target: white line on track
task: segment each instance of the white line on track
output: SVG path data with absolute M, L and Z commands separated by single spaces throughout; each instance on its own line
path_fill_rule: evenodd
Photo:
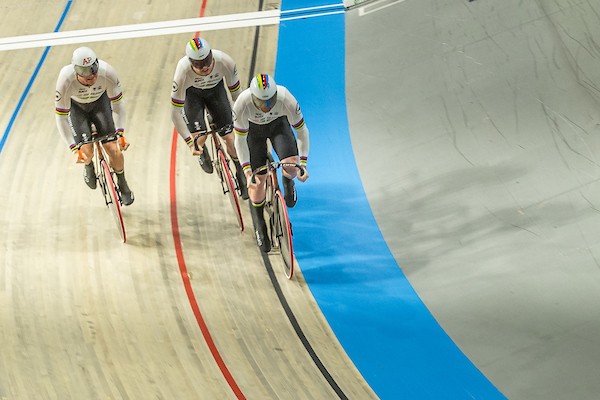
M 343 5 L 339 4 L 283 11 L 273 10 L 186 19 L 98 28 L 10 37 L 0 38 L 0 51 L 14 50 L 41 47 L 124 39 L 165 35 L 203 31 L 218 30 L 278 24 L 282 21 L 323 16 L 343 12 Z
M 157 22 L 80 30 L 0 38 L 0 51 L 71 44 L 77 43 L 145 37 L 202 31 L 217 30 L 256 26 L 279 24 L 280 10 L 275 10 L 234 14 Z

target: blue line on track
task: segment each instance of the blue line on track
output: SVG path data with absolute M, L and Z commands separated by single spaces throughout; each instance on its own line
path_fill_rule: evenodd
M 37 64 L 33 73 L 29 81 L 18 102 L 0 142 L 0 152 L 1 154 L 10 132 L 27 96 L 28 95 L 41 67 L 45 60 L 50 49 L 50 47 L 46 47 L 40 59 Z M 58 32 L 61 27 L 72 4 L 72 0 L 68 0 L 60 18 L 53 32 Z
M 277 83 L 288 87 L 300 102 L 310 133 L 311 150 L 308 161 L 310 178 L 305 184 L 297 183 L 298 203 L 290 212 L 294 230 L 295 249 L 304 278 L 339 341 L 371 387 L 381 399 L 505 399 L 502 395 L 460 350 L 439 325 L 422 302 L 395 261 L 378 227 L 365 194 L 354 158 L 347 120 L 345 90 L 345 73 L 345 15 L 338 14 L 321 17 L 282 21 L 280 25 L 275 79 Z M 319 5 L 317 0 L 283 0 L 282 10 Z

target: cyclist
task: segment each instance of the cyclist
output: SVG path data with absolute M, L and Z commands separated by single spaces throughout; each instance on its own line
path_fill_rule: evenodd
M 198 155 L 199 164 L 206 173 L 213 173 L 212 163 L 205 144 L 207 136 L 203 136 L 198 139 L 199 151 L 195 150 L 191 135 L 207 130 L 204 114 L 206 108 L 217 130 L 232 124 L 232 111 L 231 104 L 225 89 L 225 83 L 234 102 L 239 95 L 240 83 L 235 62 L 228 54 L 216 49 L 212 49 L 208 42 L 202 38 L 193 38 L 186 45 L 186 55 L 180 59 L 177 65 L 174 77 L 171 102 L 172 106 L 172 120 L 179 134 L 188 144 L 193 155 Z M 225 142 L 227 151 L 236 166 L 236 174 L 242 194 L 242 198 L 248 198 L 246 181 L 238 159 L 234 144 L 234 136 L 232 130 L 226 130 L 221 135 Z
M 258 246 L 265 252 L 270 251 L 270 242 L 267 237 L 267 229 L 263 214 L 265 199 L 265 174 L 258 175 L 256 184 L 251 184 L 250 177 L 253 170 L 266 164 L 268 155 L 267 139 L 268 138 L 280 161 L 288 163 L 299 163 L 305 173 L 297 175 L 297 167 L 284 167 L 282 171 L 285 203 L 289 207 L 295 207 L 297 197 L 293 179 L 296 177 L 304 183 L 309 177 L 306 167 L 309 149 L 309 132 L 299 105 L 297 101 L 287 88 L 277 84 L 272 77 L 266 74 L 257 74 L 252 80 L 249 88 L 241 93 L 234 105 L 234 119 L 235 145 L 248 181 L 249 195 L 252 206 L 251 210 Z M 295 137 L 290 125 L 296 130 L 297 138 Z
M 84 163 L 84 180 L 91 189 L 95 189 L 97 185 L 95 169 L 93 161 L 93 144 L 82 145 L 79 149 L 77 144 L 84 140 L 90 140 L 92 135 L 96 133 L 104 135 L 118 133 L 119 139 L 111 141 L 101 141 L 108 154 L 111 166 L 115 170 L 122 199 L 124 205 L 133 204 L 134 196 L 127 183 L 124 172 L 124 158 L 122 153 L 129 145 L 123 135 L 126 118 L 125 107 L 122 92 L 118 78 L 114 68 L 103 60 L 98 59 L 94 51 L 87 47 L 79 47 L 73 52 L 71 64 L 65 66 L 61 69 L 56 85 L 55 103 L 56 123 L 59 131 L 74 154 L 77 163 Z

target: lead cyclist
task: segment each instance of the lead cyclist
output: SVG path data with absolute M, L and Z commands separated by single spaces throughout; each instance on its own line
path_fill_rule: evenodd
M 270 252 L 270 242 L 267 237 L 267 229 L 264 217 L 265 191 L 266 174 L 258 175 L 255 183 L 251 182 L 252 171 L 266 164 L 268 151 L 267 139 L 269 140 L 280 161 L 284 163 L 300 164 L 304 174 L 298 174 L 297 168 L 286 166 L 282 171 L 285 203 L 289 208 L 294 207 L 297 200 L 294 177 L 303 182 L 310 177 L 306 168 L 309 149 L 309 132 L 299 105 L 296 99 L 286 87 L 277 84 L 272 77 L 266 74 L 257 74 L 252 80 L 249 88 L 242 92 L 234 104 L 233 117 L 236 150 L 246 177 L 257 244 L 263 252 Z M 297 132 L 295 137 L 292 128 Z

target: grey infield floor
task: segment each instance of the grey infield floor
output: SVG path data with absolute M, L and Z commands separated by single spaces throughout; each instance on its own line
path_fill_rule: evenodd
M 444 329 L 471 360 L 509 399 L 598 399 L 600 394 L 600 149 L 600 1 L 440 0 L 410 0 L 372 3 L 347 13 L 347 92 L 349 121 L 357 162 L 370 203 L 386 239 L 403 272 Z

